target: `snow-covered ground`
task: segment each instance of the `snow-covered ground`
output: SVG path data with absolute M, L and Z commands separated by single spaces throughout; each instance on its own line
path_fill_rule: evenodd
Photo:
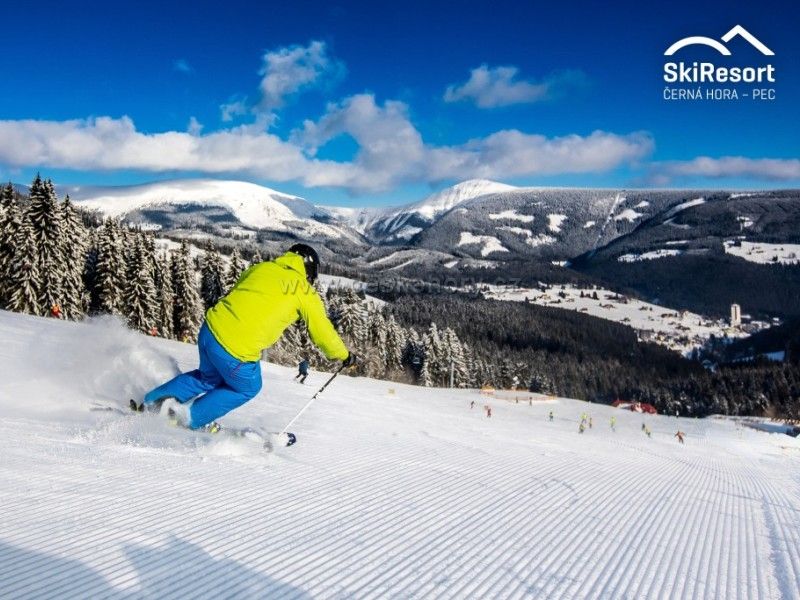
M 434 390 L 342 376 L 294 426 L 300 442 L 267 455 L 254 443 L 174 429 L 153 416 L 118 416 L 88 411 L 92 402 L 121 402 L 174 373 L 196 366 L 195 347 L 133 334 L 109 319 L 81 325 L 0 312 L 0 359 L 4 367 L 0 393 L 0 503 L 0 596 L 11 598 L 571 598 L 798 598 L 800 589 L 800 441 L 785 435 L 763 433 L 723 419 L 695 420 L 643 415 L 576 401 L 518 394 L 485 396 L 476 391 Z M 327 376 L 314 372 L 305 387 L 292 382 L 293 370 L 264 364 L 264 390 L 251 402 L 223 420 L 225 424 L 281 428 L 299 409 Z M 587 411 L 595 427 L 578 435 L 578 418 Z M 672 437 L 679 428 L 688 435 L 684 446 Z M 654 431 L 651 439 L 640 431 L 643 420 Z M 608 426 L 611 415 L 617 418 L 616 433 Z
M 462 231 L 457 246 L 481 245 L 481 255 L 486 256 L 495 252 L 508 252 L 508 249 L 503 246 L 499 239 L 493 236 L 479 235 L 475 235 L 470 232 Z
M 577 311 L 628 325 L 638 331 L 643 339 L 655 342 L 685 354 L 704 343 L 712 334 L 717 337 L 742 337 L 749 334 L 740 329 L 729 327 L 725 321 L 715 320 L 687 311 L 680 311 L 649 303 L 632 298 L 624 298 L 611 291 L 602 289 L 590 290 L 582 289 L 569 285 L 556 285 L 544 290 L 503 286 L 481 286 L 484 296 L 492 299 L 523 302 L 528 301 L 536 304 Z M 753 322 L 751 328 L 767 328 L 769 323 Z M 596 292 L 597 300 L 591 297 Z M 582 291 L 585 297 L 580 297 Z
M 724 247 L 726 253 L 742 258 L 748 261 L 763 264 L 800 264 L 800 244 L 777 244 L 758 242 L 738 241 L 738 243 L 733 241 L 724 241 Z
M 616 261 L 623 262 L 636 262 L 646 260 L 653 260 L 661 258 L 678 256 L 678 255 L 682 254 L 682 250 L 670 249 L 659 249 L 650 251 L 639 254 L 625 254 L 618 257 Z

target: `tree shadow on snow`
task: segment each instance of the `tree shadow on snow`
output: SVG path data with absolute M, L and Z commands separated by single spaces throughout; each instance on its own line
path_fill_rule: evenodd
M 83 563 L 79 561 L 21 548 L 0 542 L 0 598 L 11 598 L 76 597 L 80 596 L 100 598 L 124 598 L 127 594 L 111 587 L 102 576 Z
M 183 597 L 266 598 L 304 599 L 312 597 L 301 589 L 275 580 L 234 560 L 222 557 L 215 558 L 198 546 L 171 536 L 167 544 L 156 547 L 129 545 L 123 547 L 124 552 L 138 573 L 139 587 L 137 595 L 149 598 Z
M 136 583 L 128 590 L 116 588 L 101 574 L 80 561 L 21 548 L 0 541 L 0 598 L 78 597 L 123 600 L 146 598 L 275 598 L 298 599 L 310 598 L 309 594 L 299 588 L 279 582 L 236 561 L 225 558 L 214 558 L 198 546 L 172 537 L 167 545 L 156 547 L 125 544 L 122 549 L 136 572 Z

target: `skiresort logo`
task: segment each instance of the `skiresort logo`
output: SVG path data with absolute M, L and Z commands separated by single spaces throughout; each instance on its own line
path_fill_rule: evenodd
M 709 46 L 717 50 L 724 56 L 730 56 L 732 53 L 728 48 L 718 41 L 714 39 L 702 36 L 692 36 L 681 39 L 670 46 L 664 53 L 667 56 L 671 56 L 684 47 L 691 45 L 704 45 Z M 740 25 L 737 25 L 720 38 L 726 43 L 738 35 L 746 40 L 763 54 L 773 56 L 775 53 Z
M 672 87 L 668 85 L 663 90 L 663 100 L 720 100 L 725 101 L 745 99 L 766 101 L 775 100 L 775 89 L 768 85 L 776 82 L 776 69 L 772 63 L 757 65 L 719 65 L 714 62 L 681 62 L 665 62 L 663 72 L 663 78 L 666 84 L 688 84 L 689 87 Z M 736 25 L 721 37 L 721 41 L 706 36 L 689 36 L 675 42 L 664 52 L 664 56 L 672 56 L 685 48 L 697 46 L 711 48 L 724 57 L 731 57 L 734 53 L 722 42 L 728 43 L 738 36 L 745 40 L 754 48 L 764 56 L 775 56 L 774 52 L 757 38 L 740 25 Z

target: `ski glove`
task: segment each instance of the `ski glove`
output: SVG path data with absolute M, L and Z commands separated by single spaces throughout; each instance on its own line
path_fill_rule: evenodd
M 355 366 L 358 362 L 358 358 L 353 352 L 349 353 L 347 358 L 343 361 L 342 366 L 345 368 L 350 368 Z

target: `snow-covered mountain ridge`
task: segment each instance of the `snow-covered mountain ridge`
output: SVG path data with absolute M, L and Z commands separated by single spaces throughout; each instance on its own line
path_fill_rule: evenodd
M 328 223 L 330 215 L 300 197 L 287 194 L 259 185 L 242 181 L 230 181 L 207 179 L 187 179 L 152 183 L 132 186 L 108 187 L 68 187 L 63 189 L 75 202 L 77 206 L 90 210 L 95 210 L 108 217 L 142 220 L 158 225 L 176 211 L 193 214 L 204 211 L 212 216 L 212 220 L 221 220 L 215 211 L 221 211 L 228 214 L 233 222 L 247 228 L 297 234 L 306 237 L 321 236 L 330 238 L 357 237 L 335 223 Z

